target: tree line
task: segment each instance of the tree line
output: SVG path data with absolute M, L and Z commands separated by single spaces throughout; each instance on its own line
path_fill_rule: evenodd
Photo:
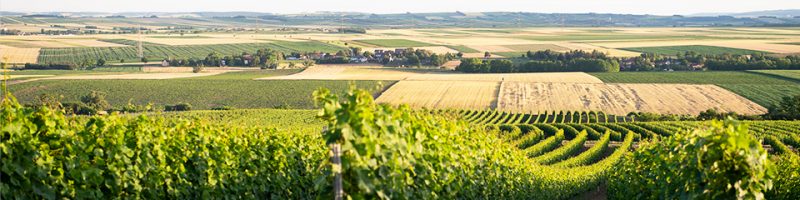
M 620 66 L 618 61 L 601 52 L 595 51 L 588 52 L 588 51 L 579 50 L 564 52 L 559 52 L 548 50 L 545 51 L 527 52 L 525 56 L 518 61 L 522 63 L 515 63 L 510 60 L 504 59 L 483 59 L 474 58 L 462 59 L 461 63 L 456 69 L 456 71 L 471 73 L 502 73 L 525 72 L 616 72 L 620 70 Z
M 637 57 L 620 59 L 622 66 L 622 71 L 676 71 L 699 70 L 714 70 L 723 71 L 746 70 L 781 69 L 800 69 L 800 56 L 792 55 L 781 57 L 763 54 L 743 55 L 726 54 L 714 55 L 706 55 L 688 51 L 689 52 L 679 53 L 674 56 L 666 56 L 649 53 L 644 53 Z

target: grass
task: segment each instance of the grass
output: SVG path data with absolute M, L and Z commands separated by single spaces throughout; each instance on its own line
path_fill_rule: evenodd
M 751 72 L 739 71 L 709 71 L 705 72 L 627 72 L 605 73 L 590 73 L 594 76 L 607 83 L 663 83 L 686 84 L 714 84 L 729 90 L 754 102 L 765 107 L 777 104 L 782 97 L 787 96 L 800 95 L 800 81 L 788 78 Z
M 107 93 L 107 100 L 113 105 L 119 107 L 127 104 L 129 100 L 136 104 L 142 105 L 152 103 L 157 106 L 180 103 L 190 103 L 194 109 L 208 109 L 221 106 L 232 106 L 238 108 L 272 108 L 276 107 L 306 109 L 315 107 L 311 95 L 313 91 L 319 88 L 328 88 L 335 93 L 342 94 L 348 89 L 350 81 L 322 81 L 300 80 L 267 80 L 263 81 L 247 80 L 235 80 L 227 79 L 223 80 L 203 79 L 168 79 L 166 80 L 45 80 L 14 84 L 9 87 L 10 91 L 23 103 L 31 103 L 42 94 L 57 95 L 63 95 L 63 102 L 75 102 L 82 96 L 94 91 L 99 91 Z M 375 89 L 380 81 L 356 81 L 355 83 L 358 87 L 371 89 L 377 94 L 383 90 Z M 383 85 L 391 85 L 389 82 Z
M 637 52 L 650 53 L 664 55 L 671 55 L 682 54 L 690 51 L 695 52 L 699 54 L 710 55 L 732 54 L 739 55 L 748 55 L 766 53 L 766 52 L 752 50 L 733 48 L 711 46 L 697 45 L 690 45 L 686 46 L 673 46 L 651 47 L 624 48 L 621 49 L 624 50 Z
M 777 76 L 796 80 L 800 81 L 800 70 L 753 70 L 750 72 L 760 73 L 764 74 Z
M 453 49 L 462 53 L 480 53 L 480 51 L 470 48 L 466 46 L 460 45 L 453 45 L 449 46 L 445 46 L 452 49 Z
M 433 46 L 437 46 L 433 44 L 416 41 L 403 39 L 370 39 L 368 40 L 354 40 L 361 43 L 362 43 L 383 47 L 412 47 Z

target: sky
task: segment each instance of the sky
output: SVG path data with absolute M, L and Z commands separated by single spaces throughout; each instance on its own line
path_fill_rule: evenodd
M 585 13 L 589 12 L 602 13 L 668 15 L 678 14 L 683 15 L 701 13 L 724 13 L 787 9 L 800 9 L 800 0 L 639 0 L 547 0 L 543 1 L 531 0 L 340 0 L 336 1 L 326 0 L 145 0 L 0 0 L 0 11 L 37 12 L 77 12 L 84 11 L 107 12 L 184 12 L 207 11 L 247 11 L 290 14 L 320 11 L 337 11 L 377 13 L 434 12 L 481 12 L 496 11 L 558 13 Z

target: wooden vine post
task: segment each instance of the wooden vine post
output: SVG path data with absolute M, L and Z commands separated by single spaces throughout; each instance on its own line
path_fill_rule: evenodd
M 341 153 L 341 145 L 338 143 L 334 143 L 329 145 L 331 149 L 331 161 L 334 174 L 334 181 L 333 185 L 334 193 L 334 200 L 342 200 L 344 196 L 342 181 L 342 176 Z M 327 132 L 329 127 L 324 127 L 322 132 Z

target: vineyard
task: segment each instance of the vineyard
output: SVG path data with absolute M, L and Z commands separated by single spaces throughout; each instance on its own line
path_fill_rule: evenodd
M 340 47 L 316 41 L 302 42 L 289 42 L 277 41 L 279 42 L 263 43 L 227 44 L 201 45 L 183 45 L 177 46 L 161 45 L 143 44 L 143 51 L 144 55 L 148 60 L 157 61 L 170 58 L 175 59 L 203 59 L 210 53 L 215 52 L 223 56 L 230 55 L 239 55 L 244 52 L 253 53 L 260 49 L 272 49 L 286 53 L 299 52 L 312 52 L 316 51 L 327 52 L 335 52 L 344 49 Z M 104 59 L 109 62 L 119 62 L 124 61 L 131 62 L 135 62 L 139 61 L 137 50 L 134 46 L 129 47 L 89 47 L 67 48 L 41 48 L 37 63 L 80 63 L 84 61 L 91 60 Z M 128 45 L 133 42 L 127 40 L 113 40 L 117 43 Z
M 534 115 L 478 110 L 419 112 L 405 106 L 395 107 L 375 104 L 371 92 L 358 90 L 335 94 L 327 90 L 316 90 L 314 99 L 322 109 L 316 111 L 263 109 L 258 110 L 207 111 L 145 115 L 100 116 L 73 118 L 45 108 L 26 108 L 9 99 L 3 101 L 0 118 L 9 121 L 0 127 L 8 137 L 2 141 L 2 167 L 26 165 L 27 172 L 0 171 L 12 181 L 1 183 L 0 196 L 28 198 L 118 198 L 128 197 L 149 198 L 278 198 L 301 199 L 326 198 L 334 194 L 334 168 L 340 167 L 344 194 L 350 197 L 418 199 L 439 198 L 569 199 L 597 189 L 612 179 L 610 175 L 632 152 L 651 139 L 669 137 L 677 133 L 707 126 L 708 122 L 637 122 L 633 119 L 596 112 L 552 112 Z M 800 121 L 748 121 L 748 130 L 776 155 L 796 155 L 794 149 L 800 145 Z M 327 162 L 330 145 L 341 145 L 343 165 Z M 767 196 L 776 199 L 792 199 L 792 191 L 777 190 Z M 778 188 L 791 187 L 792 178 L 776 180 Z M 776 160 L 792 169 L 798 167 L 787 161 Z M 164 182 L 172 182 L 167 188 L 162 187 Z M 41 183 L 33 188 L 27 183 Z

